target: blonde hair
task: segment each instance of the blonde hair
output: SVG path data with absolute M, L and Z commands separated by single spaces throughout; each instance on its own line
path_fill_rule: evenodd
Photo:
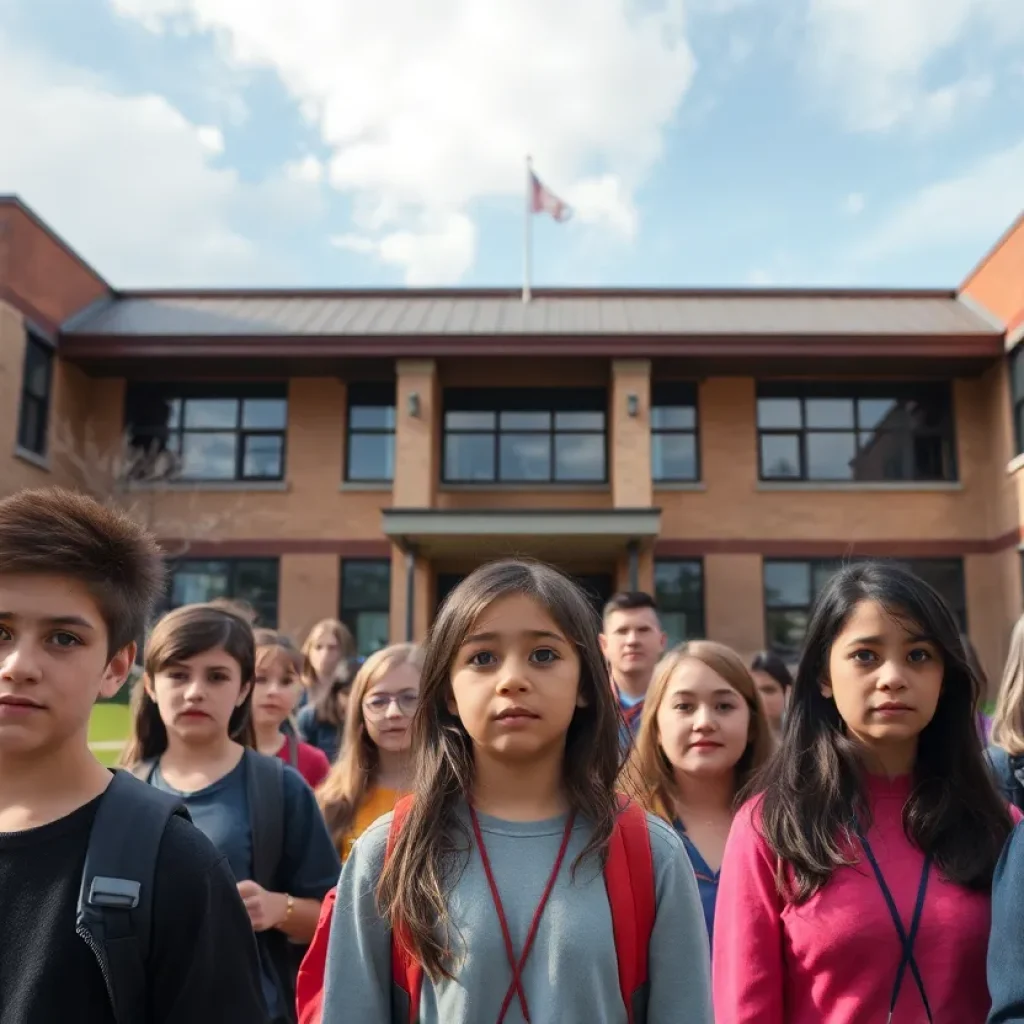
M 1012 755 L 1024 755 L 1024 615 L 1015 624 L 1011 634 L 1009 650 L 994 710 L 991 741 Z
M 303 684 L 307 689 L 313 689 L 320 681 L 312 665 L 310 656 L 313 648 L 325 632 L 331 634 L 340 647 L 342 663 L 355 655 L 355 642 L 349 629 L 338 619 L 323 619 L 316 623 L 310 630 L 301 648 L 303 663 L 301 675 Z
M 672 678 L 681 666 L 692 659 L 700 662 L 717 674 L 743 698 L 749 708 L 750 716 L 747 745 L 736 766 L 736 797 L 774 751 L 774 740 L 753 679 L 742 658 L 728 646 L 712 641 L 700 640 L 681 644 L 665 655 L 657 665 L 646 697 L 639 731 L 624 773 L 629 788 L 649 811 L 670 820 L 675 816 L 673 808 L 676 785 L 673 769 L 661 746 L 657 720 L 660 707 L 665 698 Z
M 341 748 L 343 752 L 334 762 L 328 775 L 315 793 L 334 844 L 341 854 L 357 813 L 367 793 L 374 785 L 379 767 L 378 751 L 367 730 L 362 704 L 366 694 L 390 672 L 403 665 L 410 665 L 418 671 L 422 670 L 423 656 L 419 646 L 411 643 L 402 643 L 389 646 L 371 655 L 360 668 L 353 681 Z

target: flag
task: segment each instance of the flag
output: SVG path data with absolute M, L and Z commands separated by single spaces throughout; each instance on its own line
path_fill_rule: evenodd
M 556 222 L 566 222 L 572 215 L 572 208 L 557 196 L 543 184 L 537 176 L 531 170 L 530 175 L 530 212 L 534 214 L 541 213 L 549 213 Z

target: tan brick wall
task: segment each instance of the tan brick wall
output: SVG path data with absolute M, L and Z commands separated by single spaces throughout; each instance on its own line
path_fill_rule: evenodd
M 710 554 L 704 557 L 705 620 L 707 638 L 729 645 L 746 657 L 764 647 L 764 617 L 762 559 L 760 555 L 732 554 Z
M 438 462 L 441 408 L 441 399 L 436 363 L 432 360 L 399 360 L 397 366 L 394 504 L 400 508 L 433 508 L 438 485 Z M 414 394 L 418 396 L 419 416 L 410 415 L 409 404 Z
M 649 360 L 615 360 L 612 365 L 612 377 L 610 393 L 610 409 L 609 464 L 613 505 L 618 508 L 626 507 L 639 508 L 652 506 L 650 419 L 650 394 L 651 366 Z M 638 408 L 636 417 L 629 414 L 630 396 L 635 396 Z
M 301 645 L 312 626 L 321 619 L 338 616 L 340 588 L 340 559 L 334 556 L 319 554 L 285 554 L 280 559 L 279 608 L 278 627 Z

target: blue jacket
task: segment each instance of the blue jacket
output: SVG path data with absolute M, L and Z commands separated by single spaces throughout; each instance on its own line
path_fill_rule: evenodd
M 997 788 L 1006 801 L 1024 811 L 1024 757 L 1012 756 L 998 746 L 992 745 L 987 748 L 985 755 Z
M 1024 822 L 1016 826 L 1008 841 L 995 870 L 992 894 L 992 924 L 988 949 L 987 970 L 988 982 L 992 1003 L 988 1024 L 1024 1024 Z
M 316 717 L 316 707 L 311 704 L 307 704 L 298 711 L 296 716 L 299 735 L 303 741 L 316 747 L 324 753 L 332 765 L 339 752 L 341 739 L 340 732 L 336 727 Z

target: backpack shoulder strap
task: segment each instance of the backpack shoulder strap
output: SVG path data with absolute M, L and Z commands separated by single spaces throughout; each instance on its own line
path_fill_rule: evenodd
M 148 1018 L 148 963 L 152 930 L 153 894 L 159 849 L 168 821 L 176 815 L 190 821 L 188 811 L 178 798 L 143 783 L 126 771 L 116 771 L 100 802 L 90 833 L 77 908 L 76 931 L 91 947 L 99 961 L 118 1024 L 131 1024 Z
M 285 812 L 284 779 L 285 766 L 279 758 L 262 755 L 248 748 L 244 755 L 247 793 L 252 841 L 253 880 L 264 889 L 275 891 L 276 878 L 284 850 Z
M 297 770 L 299 762 L 298 757 L 298 740 L 294 732 L 289 730 L 287 734 L 288 752 L 288 764 Z
M 655 889 L 653 863 L 646 813 L 639 805 L 621 797 L 620 808 L 610 842 L 604 872 L 609 899 L 618 964 L 621 991 L 630 1024 L 644 1024 L 636 1012 L 638 996 L 643 1006 L 642 992 L 648 983 L 648 950 L 655 917 Z
M 305 954 L 298 972 L 296 984 L 296 1003 L 298 1015 L 298 1024 L 321 1024 L 323 996 L 326 972 L 327 955 L 334 908 L 337 896 L 337 887 L 333 887 L 326 895 L 323 901 L 315 933 Z
M 410 1024 L 417 1024 L 419 1017 L 419 1005 L 424 972 L 422 966 L 411 952 L 406 931 L 402 927 L 392 930 L 392 967 L 393 983 L 399 994 L 407 999 L 408 1011 L 405 1020 Z M 412 807 L 413 799 L 411 795 L 400 799 L 395 805 L 386 845 L 385 862 L 390 859 L 405 822 Z

